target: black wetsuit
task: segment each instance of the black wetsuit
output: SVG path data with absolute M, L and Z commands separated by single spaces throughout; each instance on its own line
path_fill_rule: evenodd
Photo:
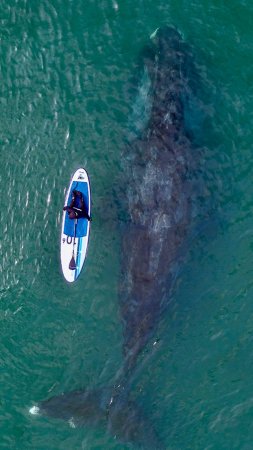
M 74 206 L 74 207 L 71 208 L 67 207 L 76 213 L 75 214 L 77 219 L 82 218 L 88 218 L 86 219 L 90 220 L 90 217 L 87 212 L 86 209 L 84 209 L 78 208 Z M 67 210 L 68 212 L 68 209 Z
M 75 219 L 84 218 L 86 218 L 89 222 L 91 219 L 88 213 L 84 200 L 82 192 L 74 190 L 73 189 L 72 195 L 72 199 L 70 205 L 63 208 L 65 210 L 69 213 L 74 212 L 75 216 Z M 80 208 L 76 206 L 75 207 L 76 202 L 79 198 L 80 202 Z

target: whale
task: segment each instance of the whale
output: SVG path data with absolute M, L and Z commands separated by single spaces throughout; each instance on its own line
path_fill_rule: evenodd
M 182 36 L 177 29 L 171 26 L 162 26 L 153 33 L 148 44 L 141 54 L 142 73 L 146 81 L 146 91 L 143 97 L 148 104 L 143 115 L 143 124 L 126 144 L 122 156 L 122 163 L 124 175 L 124 207 L 125 217 L 121 232 L 121 274 L 119 284 L 119 307 L 123 331 L 122 366 L 108 386 L 89 388 L 61 394 L 38 402 L 29 412 L 66 420 L 72 426 L 101 426 L 121 442 L 143 449 L 162 449 L 166 447 L 160 438 L 150 417 L 146 416 L 142 409 L 131 396 L 132 380 L 137 370 L 139 359 L 148 343 L 152 339 L 160 321 L 166 312 L 175 294 L 175 286 L 179 271 L 186 256 L 185 249 L 191 223 L 191 166 L 194 158 L 192 144 L 186 129 L 184 117 L 186 99 L 189 94 L 188 69 L 189 53 Z
M 173 288 L 184 256 L 182 252 L 189 230 L 191 219 L 191 167 L 193 167 L 193 149 L 184 121 L 184 111 L 189 90 L 188 75 L 188 49 L 178 31 L 171 27 L 162 27 L 152 34 L 152 45 L 143 51 L 144 68 L 149 80 L 149 97 L 152 101 L 149 111 L 150 117 L 144 130 L 135 140 L 126 146 L 123 159 L 125 176 L 128 181 L 126 208 L 127 221 L 122 238 L 122 278 L 119 297 L 124 339 L 125 371 L 132 371 L 135 366 L 138 356 L 154 332 L 172 297 Z

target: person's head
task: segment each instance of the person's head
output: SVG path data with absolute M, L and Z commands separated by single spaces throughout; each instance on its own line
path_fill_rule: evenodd
M 69 214 L 69 218 L 71 219 L 75 219 L 76 217 L 75 212 L 74 211 L 70 211 Z

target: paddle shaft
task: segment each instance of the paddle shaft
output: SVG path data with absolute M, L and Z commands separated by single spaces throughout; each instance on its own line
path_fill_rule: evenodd
M 74 230 L 74 235 L 73 248 L 73 252 L 72 253 L 74 257 L 74 250 L 76 235 L 76 231 L 77 223 L 77 219 L 75 219 Z
M 78 219 L 75 219 L 74 230 L 74 238 L 73 245 L 72 256 L 71 260 L 69 264 L 69 269 L 71 270 L 75 270 L 76 268 L 76 264 L 74 256 L 74 250 L 76 234 L 77 220 Z

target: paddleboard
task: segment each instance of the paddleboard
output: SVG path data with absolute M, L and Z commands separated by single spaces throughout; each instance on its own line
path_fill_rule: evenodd
M 90 229 L 90 223 L 86 218 L 72 219 L 69 218 L 67 211 L 63 211 L 61 235 L 61 264 L 63 275 L 68 282 L 75 282 L 82 270 L 87 253 Z M 69 206 L 71 202 L 73 190 L 81 191 L 84 199 L 89 216 L 91 215 L 91 198 L 89 178 L 87 173 L 84 168 L 79 168 L 72 177 L 65 199 L 65 206 Z

